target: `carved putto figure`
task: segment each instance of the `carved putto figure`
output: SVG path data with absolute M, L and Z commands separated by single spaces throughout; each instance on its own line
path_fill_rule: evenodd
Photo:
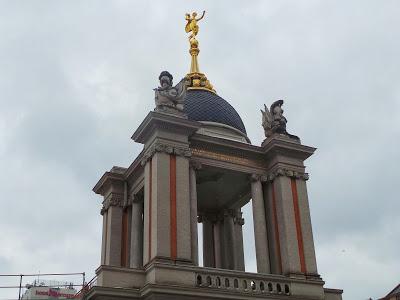
M 286 131 L 286 127 L 287 119 L 283 115 L 284 110 L 282 108 L 284 101 L 282 100 L 278 100 L 271 104 L 270 110 L 268 110 L 267 106 L 264 104 L 265 111 L 261 110 L 262 116 L 262 125 L 264 129 L 265 135 L 266 137 L 270 137 L 275 133 L 284 134 L 292 138 L 299 138 L 290 134 Z
M 183 79 L 173 88 L 173 76 L 167 71 L 163 71 L 159 76 L 160 85 L 158 88 L 154 89 L 155 93 L 155 102 L 157 111 L 167 111 L 176 110 L 182 113 L 183 109 L 183 104 L 186 93 L 186 87 L 185 83 Z
M 201 20 L 204 16 L 205 15 L 205 11 L 203 11 L 202 16 L 198 18 L 196 18 L 198 13 L 194 12 L 193 12 L 191 16 L 189 13 L 186 13 L 185 18 L 187 22 L 185 29 L 185 30 L 187 33 L 192 32 L 190 36 L 189 37 L 189 41 L 190 41 L 195 38 L 198 33 L 199 29 L 199 27 L 197 24 L 197 22 Z

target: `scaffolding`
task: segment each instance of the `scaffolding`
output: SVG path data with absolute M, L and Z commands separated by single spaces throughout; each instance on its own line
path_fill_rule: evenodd
M 0 300 L 22 300 L 25 292 L 33 288 L 38 288 L 42 289 L 47 288 L 49 289 L 48 298 L 55 299 L 64 299 L 71 298 L 76 299 L 80 298 L 85 293 L 82 293 L 86 285 L 85 278 L 85 272 L 77 272 L 75 273 L 53 273 L 19 274 L 0 274 Z M 74 291 L 71 296 L 64 294 L 57 294 L 57 289 L 69 289 Z M 28 299 L 46 299 L 45 294 L 40 292 L 37 298 L 31 297 Z M 65 280 L 66 278 L 70 278 L 70 280 Z M 25 282 L 26 280 L 30 280 L 30 282 Z M 55 280 L 61 278 L 63 280 Z M 11 295 L 15 294 L 15 298 Z M 5 293 L 6 297 L 3 296 Z M 75 291 L 79 290 L 79 292 Z

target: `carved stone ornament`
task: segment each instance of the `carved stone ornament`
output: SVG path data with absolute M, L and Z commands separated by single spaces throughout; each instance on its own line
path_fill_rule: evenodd
M 209 222 L 214 223 L 218 221 L 218 214 L 214 213 L 206 212 L 208 213 L 199 213 L 198 218 L 198 223 Z
M 183 115 L 183 105 L 186 94 L 187 89 L 184 78 L 173 88 L 173 76 L 167 71 L 163 71 L 159 76 L 160 86 L 154 89 L 155 93 L 155 102 L 156 106 L 155 111 Z
M 285 135 L 291 138 L 299 140 L 297 136 L 289 134 L 286 130 L 287 119 L 283 115 L 284 110 L 282 108 L 284 101 L 282 100 L 278 100 L 273 102 L 269 111 L 265 103 L 264 106 L 265 111 L 261 110 L 262 116 L 262 125 L 264 129 L 265 135 L 267 138 L 271 136 L 276 133 Z
M 281 168 L 279 168 L 267 174 L 260 177 L 260 180 L 264 182 L 271 182 L 277 177 L 281 176 L 285 176 L 291 178 L 300 179 L 305 181 L 309 179 L 309 174 L 307 173 L 299 172 L 287 169 Z
M 191 160 L 189 163 L 191 168 L 195 170 L 200 170 L 202 168 L 202 164 L 199 162 Z
M 121 208 L 124 204 L 124 196 L 123 194 L 115 193 L 110 193 L 103 202 L 103 205 L 100 212 L 102 216 L 107 210 L 108 210 L 110 206 L 121 206 Z
M 260 181 L 262 176 L 263 175 L 255 174 L 251 174 L 250 178 L 251 182 L 253 182 Z
M 141 162 L 142 165 L 145 165 L 147 161 L 151 159 L 152 156 L 157 152 L 163 152 L 169 154 L 173 154 L 179 156 L 188 157 L 188 158 L 192 156 L 192 154 L 190 148 L 178 147 L 165 144 L 164 144 L 157 142 L 148 149 L 143 156 L 143 158 Z
M 245 220 L 244 219 L 242 216 L 243 214 L 240 210 L 236 210 L 234 216 L 234 224 L 237 224 L 243 226 L 245 224 Z

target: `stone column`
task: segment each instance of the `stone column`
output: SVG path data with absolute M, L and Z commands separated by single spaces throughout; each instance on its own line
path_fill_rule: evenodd
M 100 212 L 103 217 L 102 235 L 102 239 L 101 258 L 101 265 L 105 265 L 106 246 L 107 240 L 107 224 L 108 224 L 107 220 L 107 216 L 108 216 L 107 212 L 103 207 Z
M 166 258 L 171 257 L 171 233 L 170 188 L 170 155 L 163 152 L 156 152 L 152 158 L 152 181 L 151 194 L 152 192 L 151 209 L 150 213 L 151 217 L 150 234 L 151 238 L 150 245 L 150 261 L 156 257 Z
M 142 267 L 143 263 L 143 221 L 142 217 L 143 213 L 143 202 L 141 198 L 135 196 L 132 202 L 131 230 L 130 265 L 131 268 L 138 268 Z
M 144 231 L 145 235 L 144 240 L 144 264 L 156 259 L 164 260 L 169 259 L 177 262 L 192 263 L 191 238 L 191 211 L 189 173 L 189 163 L 190 151 L 186 148 L 176 147 L 172 145 L 157 143 L 150 147 L 146 158 L 145 177 L 145 227 Z
M 192 165 L 191 165 L 189 170 L 190 174 L 190 197 L 191 231 L 191 254 L 192 260 L 195 265 L 198 265 L 198 234 L 197 223 L 198 225 L 197 218 L 198 220 L 197 213 L 197 196 L 196 173 L 196 166 Z
M 150 236 L 151 232 L 150 228 L 152 223 L 150 218 L 151 214 L 150 211 L 152 199 L 152 159 L 150 159 L 145 163 L 144 172 L 144 192 L 143 215 L 143 265 L 146 265 L 150 260 L 150 242 L 151 238 Z
M 242 217 L 242 213 L 240 209 L 236 209 L 236 214 L 234 219 L 235 239 L 236 256 L 235 257 L 235 270 L 244 271 L 245 271 L 244 251 L 243 246 L 243 234 L 242 227 L 244 224 L 244 220 Z
M 281 254 L 282 272 L 284 275 L 297 274 L 302 273 L 301 266 L 298 239 L 298 234 L 296 226 L 295 211 L 292 194 L 291 180 L 289 177 L 281 175 L 275 178 L 273 182 L 273 193 L 275 194 L 276 204 L 276 211 L 277 215 Z
M 270 273 L 270 266 L 268 244 L 267 228 L 266 223 L 264 202 L 263 195 L 262 184 L 259 176 L 253 175 L 251 178 L 252 206 L 253 210 L 254 234 L 255 238 L 255 243 L 257 263 L 257 269 L 258 273 Z
M 270 268 L 272 274 L 282 274 L 281 259 L 280 241 L 278 225 L 278 220 L 276 206 L 276 198 L 273 192 L 273 186 L 271 182 L 266 182 L 264 185 L 264 191 L 265 207 L 267 223 L 268 242 L 269 246 L 270 260 Z
M 211 219 L 207 216 L 203 215 L 201 218 L 203 226 L 203 263 L 204 267 L 215 267 L 214 247 L 214 242 L 213 223 Z
M 105 209 L 107 211 L 106 238 L 104 252 L 104 264 L 107 265 L 117 266 L 121 266 L 121 252 L 122 230 L 122 219 L 123 209 L 122 205 L 123 199 L 123 194 L 111 193 L 106 197 L 104 205 Z
M 213 217 L 213 231 L 214 253 L 214 260 L 215 264 L 214 267 L 219 268 L 223 268 L 225 264 L 224 261 L 226 255 L 223 246 L 223 229 L 224 227 L 222 221 L 216 215 L 214 219 Z
M 176 155 L 176 205 L 176 228 L 175 226 L 176 234 L 176 245 L 177 251 L 176 260 L 184 262 L 193 262 L 192 257 L 193 257 L 192 246 L 192 236 L 191 236 L 193 221 L 197 219 L 192 217 L 190 191 L 190 183 L 189 161 L 188 157 L 180 155 Z M 173 214 L 172 212 L 171 217 L 172 219 Z
M 311 219 L 308 197 L 307 189 L 305 180 L 309 178 L 307 176 L 296 180 L 298 196 L 299 208 L 301 222 L 301 226 L 303 241 L 306 272 L 309 275 L 314 275 L 319 277 L 317 268 L 315 252 L 313 237 Z
M 234 210 L 228 209 L 224 211 L 224 215 L 223 213 L 224 221 L 224 233 L 223 237 L 225 260 L 225 265 L 224 267 L 231 270 L 235 270 L 235 261 L 237 254 L 236 256 L 237 251 L 235 243 L 235 239 L 234 218 Z

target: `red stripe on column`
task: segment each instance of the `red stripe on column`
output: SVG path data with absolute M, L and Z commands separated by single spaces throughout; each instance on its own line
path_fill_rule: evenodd
M 149 175 L 149 231 L 148 236 L 149 240 L 148 257 L 148 261 L 152 260 L 151 259 L 151 255 L 152 239 L 152 157 L 149 162 L 149 166 L 150 170 Z
M 122 220 L 121 249 L 121 266 L 123 267 L 127 267 L 128 249 L 128 210 L 126 207 L 123 211 Z
M 177 223 L 176 200 L 176 155 L 170 155 L 170 243 L 171 257 L 174 261 L 177 256 Z
M 272 194 L 273 214 L 274 223 L 275 235 L 275 240 L 277 247 L 279 265 L 280 269 L 280 273 L 282 273 L 282 264 L 281 253 L 280 240 L 278 224 L 277 212 L 276 203 L 276 198 L 275 191 L 274 182 L 271 183 L 272 187 Z
M 301 271 L 302 273 L 306 273 L 305 257 L 304 253 L 304 249 L 302 233 L 301 224 L 299 205 L 297 188 L 296 179 L 292 178 L 291 179 L 291 186 L 294 210 L 295 216 L 296 230 L 297 234 L 298 248 L 300 261 Z

